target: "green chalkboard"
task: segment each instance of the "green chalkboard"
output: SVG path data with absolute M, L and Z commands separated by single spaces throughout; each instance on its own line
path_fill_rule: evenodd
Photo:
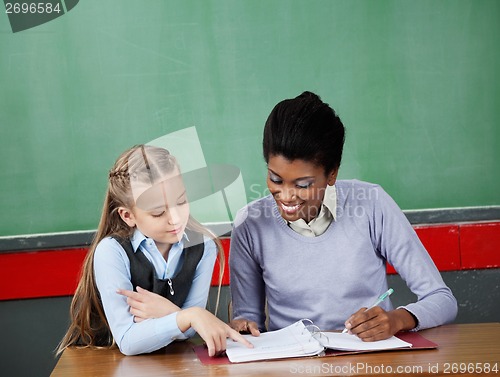
M 248 201 L 265 195 L 265 165 L 261 156 L 261 136 L 265 119 L 277 101 L 296 96 L 304 90 L 315 91 L 338 111 L 347 128 L 347 140 L 340 178 L 355 178 L 380 183 L 404 209 L 500 205 L 500 142 L 500 2 L 495 0 L 378 0 L 315 1 L 165 0 L 87 0 L 73 3 L 71 11 L 44 24 L 14 33 L 5 12 L 0 12 L 0 204 L 0 236 L 96 229 L 108 172 L 116 157 L 126 148 L 187 127 L 195 127 L 207 164 L 233 164 L 240 169 Z M 205 222 L 218 221 L 209 210 L 199 219 Z

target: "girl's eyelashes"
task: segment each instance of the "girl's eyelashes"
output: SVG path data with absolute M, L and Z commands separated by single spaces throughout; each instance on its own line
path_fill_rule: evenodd
M 183 193 L 183 194 L 178 197 L 176 205 L 178 206 L 187 204 L 188 202 L 186 192 Z
M 156 212 L 152 212 L 151 215 L 153 217 L 158 218 L 164 215 L 167 212 L 164 210 L 162 211 Z M 177 204 L 177 206 L 181 206 L 186 204 L 188 203 L 187 199 L 181 199 Z

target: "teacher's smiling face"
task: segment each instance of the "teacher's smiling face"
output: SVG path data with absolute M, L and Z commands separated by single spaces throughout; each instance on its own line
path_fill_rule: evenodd
M 300 159 L 289 160 L 281 155 L 270 155 L 268 162 L 268 168 L 267 185 L 276 202 L 281 215 L 286 221 L 294 221 L 301 218 L 308 222 L 312 220 L 319 214 L 327 185 L 333 185 L 336 179 L 338 169 L 325 174 L 324 168 L 311 162 Z

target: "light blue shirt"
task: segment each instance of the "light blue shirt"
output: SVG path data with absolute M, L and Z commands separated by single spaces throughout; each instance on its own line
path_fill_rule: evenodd
M 94 262 L 94 269 L 96 284 L 100 294 L 105 314 L 114 338 L 121 352 L 126 355 L 132 355 L 152 352 L 169 344 L 175 340 L 184 340 L 194 335 L 195 331 L 190 329 L 183 333 L 178 327 L 176 320 L 177 313 L 136 323 L 134 321 L 125 297 L 117 293 L 118 289 L 132 290 L 129 258 L 119 243 L 110 236 L 100 241 L 95 251 Z M 131 238 L 132 246 L 135 252 L 141 250 L 154 266 L 157 277 L 162 279 L 174 277 L 182 265 L 183 257 L 183 246 L 186 234 L 181 241 L 173 245 L 168 254 L 169 259 L 165 260 L 152 239 L 146 237 L 137 229 Z M 184 309 L 195 306 L 205 308 L 207 302 L 214 265 L 217 253 L 215 243 L 207 237 L 204 237 L 205 248 L 204 253 L 197 267 L 190 291 L 182 307 Z

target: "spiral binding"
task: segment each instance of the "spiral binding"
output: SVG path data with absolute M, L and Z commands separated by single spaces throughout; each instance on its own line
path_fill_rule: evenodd
M 320 340 L 322 336 L 323 337 L 326 338 L 327 343 L 329 340 L 328 336 L 322 332 L 320 328 L 316 325 L 315 325 L 313 321 L 307 318 L 303 318 L 305 319 L 301 319 L 301 320 L 304 324 L 306 330 L 310 333 L 313 338 L 321 342 Z M 303 322 L 308 322 L 309 324 L 307 325 Z M 318 339 L 317 336 L 320 338 Z

